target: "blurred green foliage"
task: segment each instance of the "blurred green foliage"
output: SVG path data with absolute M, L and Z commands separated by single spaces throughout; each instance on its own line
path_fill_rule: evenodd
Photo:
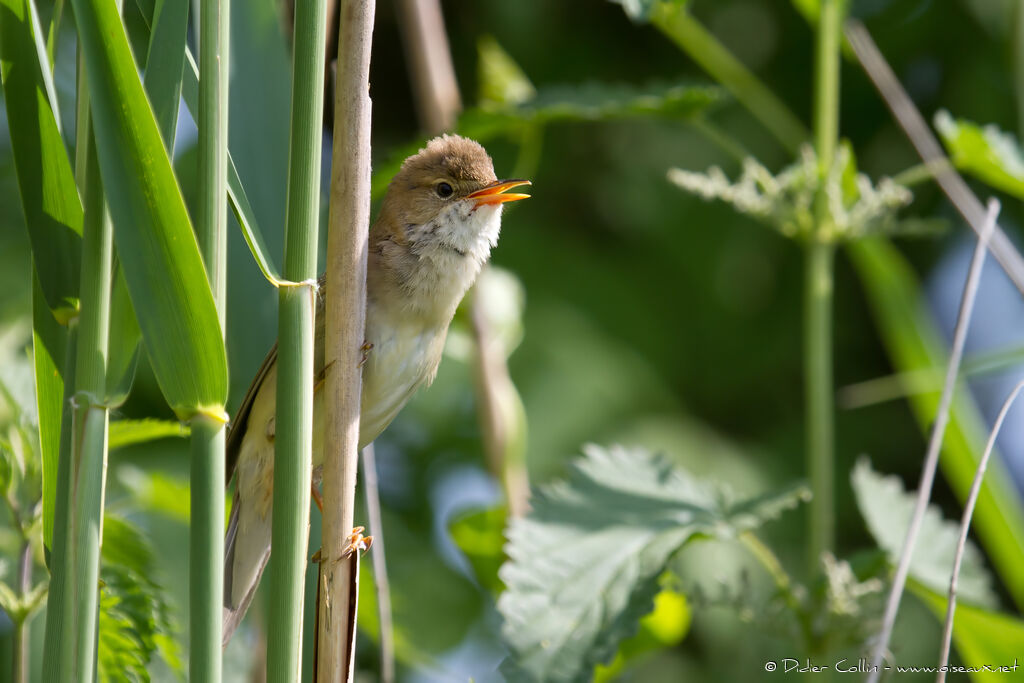
M 718 165 L 729 178 L 741 174 L 738 156 L 753 155 L 773 174 L 794 161 L 743 108 L 726 98 L 655 27 L 632 23 L 622 11 L 648 2 L 567 1 L 445 3 L 445 19 L 463 97 L 470 106 L 462 126 L 496 100 L 518 104 L 523 124 L 515 136 L 482 127 L 499 176 L 524 175 L 533 180 L 532 199 L 508 211 L 494 262 L 520 279 L 526 292 L 522 342 L 510 359 L 511 375 L 526 407 L 528 468 L 535 484 L 562 475 L 584 441 L 644 446 L 695 473 L 751 495 L 776 488 L 803 475 L 803 409 L 800 336 L 801 258 L 798 247 L 725 206 L 682 194 L 665 179 L 670 166 L 697 172 Z M 496 505 L 500 495 L 486 471 L 467 355 L 453 349 L 432 388 L 420 394 L 377 443 L 400 658 L 425 676 L 487 679 L 501 659 L 492 590 L 472 572 L 495 565 L 492 531 L 471 568 L 447 535 L 449 524 L 463 513 Z M 1024 80 L 1010 56 L 1021 47 L 1010 0 L 931 3 L 924 0 L 863 0 L 852 3 L 926 117 L 943 108 L 964 119 L 1021 133 Z M 685 610 L 687 634 L 679 646 L 646 654 L 620 675 L 646 681 L 758 679 L 766 658 L 797 654 L 792 634 L 770 618 L 751 619 L 751 605 L 769 605 L 777 589 L 734 543 L 700 543 L 676 560 L 695 585 L 732 586 Z M 231 146 L 241 182 L 272 257 L 283 253 L 290 49 L 275 0 L 254 0 L 234 14 L 232 55 Z M 188 447 L 182 438 L 126 446 L 111 453 L 108 504 L 131 517 L 153 541 L 153 582 L 166 585 L 178 622 L 187 623 L 185 531 L 180 514 Z M 810 119 L 813 2 L 782 3 L 759 0 L 694 0 L 690 9 L 710 31 L 804 120 Z M 907 402 L 899 400 L 839 411 L 837 416 L 839 556 L 873 546 L 845 477 L 860 454 L 870 453 L 878 469 L 915 481 L 924 443 Z M 276 334 L 276 293 L 263 277 L 239 230 L 230 235 L 228 311 L 229 409 L 237 404 Z M 375 170 L 392 168 L 420 138 L 393 3 L 380 2 L 372 67 Z M 917 165 L 916 156 L 855 62 L 842 66 L 841 132 L 856 152 L 857 170 L 877 179 Z M 0 118 L 0 330 L 24 347 L 31 321 L 29 254 L 6 117 Z M 835 342 L 837 388 L 892 371 L 853 267 L 842 257 L 837 264 Z M 596 108 L 650 94 L 697 93 L 713 108 L 685 108 L 686 117 L 645 116 L 632 105 L 614 104 L 610 122 L 562 115 L 567 85 L 581 84 Z M 924 184 L 902 217 L 947 218 L 955 231 L 897 243 L 924 279 L 963 226 L 934 187 Z M 912 605 L 901 615 L 892 649 L 900 662 L 932 664 L 939 641 L 933 618 Z M 479 44 L 488 35 L 529 78 L 510 93 L 481 90 Z M 171 418 L 144 357 L 132 393 L 114 419 Z M 73 25 L 66 19 L 57 43 L 55 85 L 63 121 L 70 121 L 74 71 Z M 795 571 L 803 544 L 800 510 L 764 530 L 784 566 Z M 259 634 L 252 628 L 241 632 L 227 652 L 228 680 L 247 680 Z M 187 201 L 195 199 L 194 136 L 179 133 L 174 166 Z M 375 672 L 374 617 L 365 617 L 359 666 Z M 1021 220 L 1020 202 L 1004 201 L 1003 226 L 1013 233 Z M 954 496 L 940 481 L 936 503 L 952 517 Z M 993 139 L 960 122 L 972 145 Z M 145 23 L 133 2 L 125 6 L 129 26 Z M 724 147 L 715 133 L 727 130 L 733 141 Z M 675 84 L 699 84 L 698 90 L 673 91 Z M 739 595 L 744 609 L 722 608 Z M 53 7 L 39 5 L 45 22 Z

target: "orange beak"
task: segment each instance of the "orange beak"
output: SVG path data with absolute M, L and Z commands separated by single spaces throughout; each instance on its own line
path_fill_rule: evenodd
M 519 179 L 511 180 L 500 180 L 472 193 L 466 197 L 475 201 L 477 206 L 484 205 L 495 205 L 525 199 L 530 197 L 530 195 L 517 193 L 505 193 L 506 190 L 525 185 L 531 185 L 531 181 Z

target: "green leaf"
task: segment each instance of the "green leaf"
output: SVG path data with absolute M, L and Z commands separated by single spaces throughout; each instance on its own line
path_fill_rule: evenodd
M 187 33 L 189 2 L 158 0 L 152 14 L 155 18 L 152 24 L 145 70 L 144 85 L 155 115 L 160 133 L 168 150 L 173 150 L 180 102 Z
M 54 318 L 45 299 L 34 265 L 32 269 L 33 287 L 32 299 L 33 313 L 33 357 L 37 407 L 40 454 L 42 465 L 42 511 L 44 542 L 47 548 L 51 547 L 52 542 L 57 473 L 62 425 L 64 386 L 62 366 L 66 356 L 67 332 Z
M 115 270 L 111 296 L 106 391 L 106 402 L 110 407 L 120 406 L 126 399 L 133 383 L 141 348 L 141 331 L 130 298 L 122 269 L 118 265 Z
M 1024 622 L 1017 618 L 957 602 L 953 631 L 953 642 L 964 666 L 978 669 L 970 674 L 970 680 L 977 682 L 1003 683 L 1008 680 L 1007 673 L 1019 673 L 1018 667 L 1021 653 L 1024 649 Z M 948 599 L 945 594 L 937 594 L 913 582 L 908 582 L 908 588 L 930 608 L 941 623 L 945 622 Z M 1011 667 L 1003 671 L 998 667 Z M 953 670 L 949 673 L 966 673 Z
M 873 237 L 847 243 L 846 249 L 858 274 L 876 321 L 877 327 L 895 370 L 901 373 L 930 372 L 947 364 L 947 353 L 941 336 L 922 303 L 919 286 L 909 264 L 889 241 Z M 1024 509 L 1000 456 L 993 453 L 974 514 L 972 526 L 994 567 L 1018 606 L 1024 608 L 1024 572 L 1019 571 L 1024 564 Z M 940 464 L 945 477 L 961 502 L 965 501 L 987 438 L 987 428 L 968 392 L 961 386 L 955 394 L 941 454 Z M 916 393 L 908 399 L 923 434 L 927 434 L 935 418 L 941 389 L 937 385 L 932 391 Z
M 41 62 L 35 37 L 29 0 L 1 0 L 0 5 L 0 66 L 13 154 L 21 200 L 32 246 L 33 258 L 47 303 L 59 321 L 65 323 L 77 313 L 83 210 L 57 120 L 47 93 L 53 91 L 48 64 Z
M 906 492 L 900 480 L 894 476 L 884 476 L 872 470 L 866 458 L 861 458 L 851 472 L 851 481 L 859 509 L 872 536 L 894 564 L 899 560 L 915 504 L 916 492 Z M 940 594 L 948 589 L 959 533 L 959 524 L 944 519 L 940 510 L 931 504 L 926 511 L 908 574 Z M 959 582 L 959 591 L 962 598 L 974 604 L 992 606 L 999 604 L 992 588 L 990 575 L 977 548 L 969 541 L 965 549 Z
M 99 614 L 98 675 L 99 681 L 149 681 L 148 665 L 154 656 L 159 656 L 171 670 L 181 674 L 183 669 L 179 648 L 175 636 L 179 630 L 172 613 L 169 597 L 154 578 L 158 571 L 150 544 L 141 531 L 123 519 L 107 514 L 104 519 L 101 574 L 102 583 Z
M 498 577 L 500 567 L 505 560 L 504 548 L 504 529 L 508 510 L 503 506 L 463 512 L 449 524 L 449 532 L 454 542 L 466 556 L 479 584 L 496 596 L 504 590 L 504 585 Z
M 132 495 L 136 504 L 140 509 L 152 511 L 187 525 L 190 519 L 190 491 L 187 479 L 175 478 L 156 471 L 149 471 L 128 465 L 122 465 L 117 470 L 118 479 Z
M 480 87 L 479 104 L 482 109 L 521 104 L 536 97 L 536 89 L 524 72 L 492 36 L 483 36 L 478 41 L 478 67 Z
M 501 669 L 511 681 L 589 681 L 594 667 L 611 659 L 622 640 L 635 633 L 639 619 L 652 611 L 660 577 L 672 556 L 690 540 L 701 535 L 734 537 L 795 506 L 809 494 L 802 485 L 778 494 L 739 500 L 644 450 L 587 446 L 584 457 L 574 463 L 568 481 L 548 485 L 531 500 L 532 512 L 511 525 L 507 550 L 510 559 L 499 574 L 507 587 L 497 605 L 505 620 L 503 635 L 512 654 Z
M 132 445 L 169 437 L 189 437 L 190 431 L 188 427 L 177 421 L 164 420 L 147 418 L 138 420 L 121 420 L 111 421 L 109 427 L 108 445 L 110 450 L 126 447 Z
M 520 134 L 526 129 L 550 123 L 567 122 L 588 122 L 633 118 L 654 117 L 674 119 L 693 118 L 724 100 L 725 92 L 716 86 L 698 85 L 687 81 L 652 83 L 645 86 L 592 83 L 541 88 L 535 97 L 514 107 L 469 109 L 461 115 L 455 132 L 483 143 L 501 135 Z M 371 187 L 374 198 L 381 196 L 404 159 L 423 146 L 422 142 L 407 146 L 395 152 L 389 161 L 376 167 Z
M 658 5 L 663 4 L 663 0 L 611 0 L 611 2 L 621 5 L 629 18 L 635 22 L 640 23 L 648 21 L 652 12 Z M 666 4 L 676 4 L 685 7 L 689 2 L 689 0 L 667 0 Z
M 189 217 L 151 109 L 144 92 L 115 3 L 102 0 L 72 0 L 89 81 L 92 115 L 101 171 L 115 228 L 115 239 L 120 261 L 156 378 L 169 405 L 184 420 L 201 411 L 222 415 L 227 391 L 226 355 L 218 318 Z
M 993 125 L 982 126 L 964 119 L 954 119 L 948 111 L 941 110 L 935 114 L 934 123 L 956 167 L 967 172 L 993 187 L 1024 200 L 1024 153 L 1015 137 Z
M 618 653 L 608 666 L 599 665 L 595 672 L 594 683 L 603 683 L 615 680 L 624 668 L 647 653 L 678 645 L 689 631 L 691 612 L 685 596 L 667 587 L 654 597 L 654 610 L 640 620 L 638 633 L 622 642 Z
M 715 86 L 696 85 L 691 82 L 656 82 L 643 86 L 592 82 L 569 86 L 552 86 L 539 89 L 535 97 L 516 106 L 497 110 L 470 109 L 459 118 L 458 132 L 476 139 L 490 139 L 497 135 L 519 130 L 524 125 L 560 122 L 603 121 L 627 118 L 652 117 L 683 119 L 695 116 L 723 100 L 723 92 Z

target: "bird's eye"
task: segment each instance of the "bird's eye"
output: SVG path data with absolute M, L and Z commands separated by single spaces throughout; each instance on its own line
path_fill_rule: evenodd
M 445 182 L 439 182 L 436 187 L 436 192 L 440 198 L 446 199 L 452 196 L 454 192 L 453 188 L 449 183 Z

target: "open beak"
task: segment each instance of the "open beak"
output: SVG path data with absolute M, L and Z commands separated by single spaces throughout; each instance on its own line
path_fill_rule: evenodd
M 506 190 L 525 185 L 531 185 L 531 181 L 519 179 L 513 179 L 511 180 L 500 180 L 472 193 L 467 196 L 468 199 L 474 200 L 477 206 L 484 205 L 495 205 L 525 199 L 530 197 L 530 195 L 517 193 L 506 193 Z

